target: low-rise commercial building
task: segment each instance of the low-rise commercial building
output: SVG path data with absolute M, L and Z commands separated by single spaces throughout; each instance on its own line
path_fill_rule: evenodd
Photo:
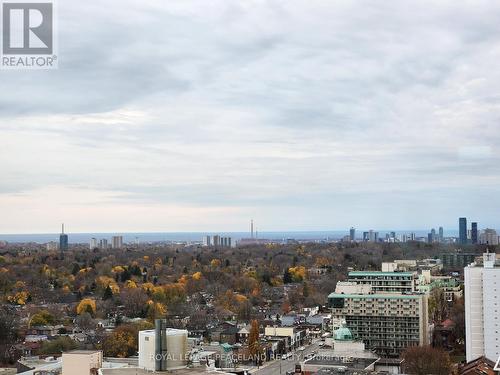
M 62 375 L 98 375 L 98 370 L 102 367 L 103 359 L 103 355 L 101 351 L 74 350 L 74 351 L 67 352 L 62 354 Z
M 286 351 L 296 348 L 304 344 L 305 336 L 305 330 L 298 329 L 294 327 L 287 327 L 267 326 L 265 328 L 264 335 L 271 338 L 276 337 L 285 337 L 289 338 L 288 343 L 289 341 L 289 346 Z

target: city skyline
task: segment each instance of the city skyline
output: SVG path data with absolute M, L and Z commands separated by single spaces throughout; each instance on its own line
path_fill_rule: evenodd
M 470 222 L 470 229 L 467 223 L 468 218 L 460 217 L 455 228 L 447 227 L 440 225 L 432 225 L 427 227 L 413 228 L 399 228 L 395 227 L 389 228 L 383 228 L 375 226 L 361 227 L 351 225 L 344 228 L 339 228 L 297 229 L 275 228 L 260 230 L 254 220 L 250 220 L 250 225 L 248 229 L 229 230 L 221 228 L 210 230 L 196 230 L 178 231 L 174 230 L 146 231 L 133 230 L 129 231 L 121 230 L 105 230 L 83 231 L 74 230 L 70 233 L 81 234 L 87 234 L 92 233 L 96 234 L 129 233 L 230 233 L 244 233 L 248 232 L 250 238 L 252 238 L 260 233 L 294 232 L 298 233 L 303 232 L 320 232 L 345 233 L 356 238 L 361 238 L 363 233 L 370 231 L 378 233 L 388 233 L 395 232 L 399 233 L 412 232 L 423 234 L 425 232 L 433 231 L 436 236 L 446 235 L 446 232 L 451 233 L 456 236 L 460 243 L 462 234 L 462 219 L 466 219 L 464 225 L 465 231 L 463 234 L 467 240 L 467 236 L 475 234 L 477 236 L 479 231 L 487 229 L 498 229 L 492 226 L 480 225 L 477 220 Z M 45 232 L 29 232 L 7 233 L 0 233 L 4 235 L 55 234 L 54 230 Z M 64 227 L 62 223 L 62 234 L 65 234 Z M 437 228 L 439 233 L 435 232 Z
M 430 232 L 424 229 L 382 229 L 372 228 L 368 230 L 364 228 L 358 228 L 351 226 L 346 235 L 346 230 L 337 229 L 300 231 L 281 230 L 273 231 L 261 231 L 262 238 L 270 235 L 269 240 L 281 237 L 293 238 L 299 240 L 317 240 L 323 238 L 335 240 L 340 240 L 377 242 L 381 241 L 398 242 L 414 241 L 443 242 L 447 239 L 455 239 L 459 245 L 473 244 L 497 244 L 500 240 L 494 228 L 480 227 L 477 221 L 471 222 L 470 229 L 467 224 L 467 218 L 461 216 L 458 220 L 458 230 L 446 228 L 439 226 L 437 232 L 435 227 L 430 228 Z M 203 236 L 202 242 L 207 243 L 206 239 L 213 235 L 218 238 L 220 234 L 235 235 L 237 239 L 259 239 L 255 221 L 251 218 L 249 231 L 229 231 L 225 230 L 176 232 L 172 231 L 150 232 L 129 232 L 121 231 L 99 232 L 72 232 L 77 236 L 93 236 L 88 240 L 94 248 L 98 242 L 94 236 L 111 236 L 111 242 L 115 248 L 122 247 L 123 235 L 127 237 L 133 236 L 133 242 L 138 243 L 140 234 L 146 237 L 146 241 L 151 241 L 151 236 L 170 236 L 169 240 L 174 240 L 176 234 L 182 237 L 199 235 Z M 41 242 L 35 236 L 50 236 L 54 233 L 38 233 L 0 234 L 0 241 L 4 237 L 12 237 L 17 241 L 25 235 L 27 241 Z M 63 222 L 59 240 L 60 249 L 67 250 L 68 237 Z M 115 245 L 115 240 L 119 241 L 119 245 Z M 100 239 L 103 241 L 108 239 Z

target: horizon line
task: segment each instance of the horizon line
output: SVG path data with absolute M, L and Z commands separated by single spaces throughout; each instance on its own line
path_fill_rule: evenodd
M 195 233 L 251 233 L 247 230 L 208 230 L 164 231 L 101 231 L 103 232 L 95 231 L 79 231 L 71 232 L 66 230 L 63 234 L 122 234 L 137 234 L 141 233 L 148 234 L 186 233 L 184 234 Z M 292 232 L 297 233 L 314 232 L 318 233 L 325 232 L 344 232 L 349 233 L 350 228 L 345 229 L 302 229 L 296 230 L 292 229 L 280 230 L 272 230 L 258 231 L 258 233 L 281 233 Z M 410 228 L 402 229 L 361 229 L 355 228 L 357 232 L 361 232 L 373 230 L 375 232 L 429 232 L 434 228 L 426 229 L 408 229 Z M 17 233 L 0 233 L 0 236 L 25 235 L 57 235 L 62 233 L 56 232 L 19 232 Z M 443 227 L 443 231 L 458 231 L 458 228 L 452 229 Z M 433 229 L 439 230 L 439 227 Z M 484 229 L 490 229 L 485 227 Z

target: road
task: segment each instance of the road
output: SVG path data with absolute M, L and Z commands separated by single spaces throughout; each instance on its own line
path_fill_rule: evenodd
M 318 343 L 313 343 L 313 344 L 306 346 L 304 351 L 297 351 L 293 352 L 293 356 L 286 360 L 275 360 L 267 363 L 259 369 L 255 371 L 252 371 L 252 375 L 285 375 L 287 371 L 293 371 L 295 368 L 295 364 L 301 362 L 307 354 L 309 354 L 319 349 Z

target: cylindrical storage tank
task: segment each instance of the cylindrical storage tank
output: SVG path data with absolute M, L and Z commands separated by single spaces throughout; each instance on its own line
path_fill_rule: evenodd
M 187 364 L 188 342 L 188 331 L 184 330 L 168 328 L 167 331 L 167 368 L 168 370 L 185 367 Z
M 148 371 L 155 371 L 155 367 L 156 363 L 155 360 L 156 356 L 155 347 L 155 330 L 147 330 L 145 331 L 139 331 L 139 344 L 138 342 L 139 349 L 139 368 L 144 369 Z

